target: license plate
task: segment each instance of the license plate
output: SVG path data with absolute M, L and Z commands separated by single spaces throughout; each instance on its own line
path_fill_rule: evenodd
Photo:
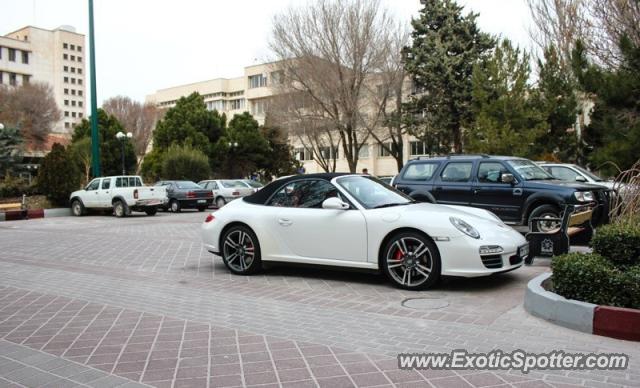
M 206 203 L 206 200 L 199 200 L 196 202 L 201 203 Z
M 519 257 L 524 258 L 528 256 L 529 254 L 529 245 L 527 244 L 524 245 L 519 247 L 518 250 L 518 256 L 521 256 Z

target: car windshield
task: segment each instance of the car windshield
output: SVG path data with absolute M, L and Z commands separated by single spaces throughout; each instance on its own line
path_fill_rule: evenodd
M 219 182 L 221 183 L 221 185 L 225 188 L 247 188 L 247 185 L 240 180 L 223 180 Z
M 347 176 L 337 179 L 338 185 L 342 187 L 364 207 L 368 209 L 405 205 L 416 202 L 407 196 L 382 182 L 376 178 L 369 176 Z
M 507 160 L 507 163 L 517 171 L 521 176 L 525 180 L 549 180 L 556 179 L 539 166 L 530 160 L 519 159 L 517 160 Z
M 187 181 L 179 181 L 181 182 L 176 182 L 176 186 L 180 189 L 201 189 L 202 187 L 193 182 Z
M 575 165 L 574 166 L 575 170 L 576 169 L 593 180 L 599 182 L 605 181 L 602 178 L 594 174 L 579 166 Z
M 261 188 L 264 186 L 260 182 L 252 180 L 246 180 L 244 181 L 249 187 L 256 188 Z

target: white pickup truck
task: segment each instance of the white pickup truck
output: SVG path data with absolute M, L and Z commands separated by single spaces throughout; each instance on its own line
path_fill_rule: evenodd
M 151 216 L 155 215 L 159 206 L 165 206 L 167 201 L 167 195 L 165 187 L 151 187 L 143 186 L 140 176 L 113 176 L 92 179 L 84 189 L 73 192 L 70 196 L 70 204 L 72 213 L 76 216 L 82 216 L 90 209 L 98 210 L 113 209 L 113 213 L 118 217 L 122 217 L 130 215 L 132 211 L 139 211 Z

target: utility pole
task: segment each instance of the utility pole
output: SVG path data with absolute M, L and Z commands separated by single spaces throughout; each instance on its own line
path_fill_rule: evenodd
M 91 133 L 92 155 L 92 169 L 94 177 L 100 176 L 100 149 L 98 125 L 97 98 L 96 91 L 96 75 L 95 52 L 94 26 L 93 9 L 93 0 L 89 0 L 89 33 L 90 55 L 90 72 L 91 94 Z

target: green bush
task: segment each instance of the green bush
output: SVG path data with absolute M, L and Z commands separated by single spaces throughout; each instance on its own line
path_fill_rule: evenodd
M 174 145 L 169 148 L 163 158 L 162 165 L 162 175 L 164 179 L 175 180 L 191 180 L 197 182 L 206 179 L 210 176 L 211 172 L 207 156 L 201 151 L 188 146 L 178 146 Z
M 602 255 L 617 266 L 627 266 L 640 264 L 640 224 L 632 222 L 622 222 L 606 225 L 598 228 L 592 239 L 591 244 L 595 253 Z
M 640 271 L 636 266 L 624 271 L 616 267 L 604 257 L 598 254 L 570 253 L 553 258 L 552 267 L 553 273 L 552 278 L 554 291 L 566 298 L 602 305 L 637 308 L 640 297 Z
M 68 205 L 69 197 L 70 193 L 79 189 L 82 178 L 82 174 L 76 161 L 72 157 L 70 153 L 61 145 L 57 143 L 53 145 L 51 152 L 43 159 L 38 175 L 38 186 L 42 193 L 55 204 L 64 206 Z
M 39 191 L 35 183 L 29 184 L 27 180 L 17 177 L 11 175 L 7 173 L 4 180 L 0 181 L 0 198 L 5 198 L 20 197 L 24 194 L 28 196 L 32 195 L 39 194 Z

